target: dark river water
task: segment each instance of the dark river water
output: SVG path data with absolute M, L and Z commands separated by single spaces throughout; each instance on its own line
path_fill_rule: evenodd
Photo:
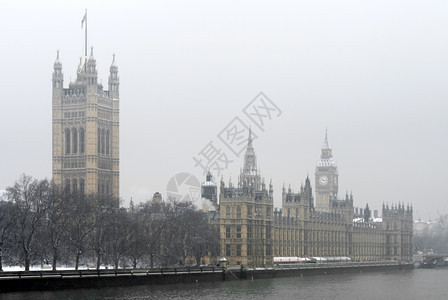
M 448 269 L 414 269 L 416 270 L 378 273 L 346 274 L 321 276 L 312 276 L 300 278 L 284 278 L 257 280 L 188 284 L 147 286 L 139 286 L 112 288 L 54 291 L 42 292 L 0 293 L 0 299 L 140 299 L 420 299 L 424 300 L 435 299 L 448 299 Z

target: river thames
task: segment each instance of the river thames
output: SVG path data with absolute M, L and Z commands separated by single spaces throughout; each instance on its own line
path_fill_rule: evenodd
M 141 286 L 122 287 L 116 288 L 90 289 L 38 292 L 0 293 L 0 299 L 140 299 L 422 299 L 426 300 L 433 299 L 448 299 L 448 269 L 415 269 L 406 271 L 382 272 L 355 274 L 347 274 L 320 276 L 297 277 L 253 280 L 188 284 Z

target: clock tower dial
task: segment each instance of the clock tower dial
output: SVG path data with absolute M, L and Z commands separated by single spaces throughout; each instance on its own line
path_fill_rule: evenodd
M 324 186 L 328 184 L 328 177 L 324 175 L 322 175 L 319 177 L 319 181 L 320 185 L 323 185 Z

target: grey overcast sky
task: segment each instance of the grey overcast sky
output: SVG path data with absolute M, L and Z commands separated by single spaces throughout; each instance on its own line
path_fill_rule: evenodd
M 108 70 L 115 52 L 120 78 L 120 162 L 121 196 L 127 204 L 132 196 L 136 203 L 148 199 L 158 190 L 165 196 L 167 183 L 172 176 L 181 172 L 190 172 L 203 181 L 202 172 L 192 159 L 211 141 L 233 160 L 224 171 L 224 179 L 236 181 L 243 160 L 226 149 L 217 136 L 236 117 L 251 127 L 258 137 L 254 142 L 259 167 L 267 182 L 272 178 L 275 191 L 275 205 L 280 207 L 283 182 L 297 192 L 308 173 L 314 188 L 314 173 L 327 127 L 330 144 L 339 170 L 339 197 L 352 190 L 356 206 L 380 209 L 382 203 L 413 203 L 415 218 L 434 219 L 441 213 L 448 213 L 448 18 L 448 1 L 383 0 L 243 1 L 5 1 L 0 4 L 1 104 L 0 190 L 10 186 L 23 173 L 39 178 L 51 178 L 51 76 L 57 48 L 63 65 L 64 85 L 75 79 L 77 66 L 84 49 L 84 32 L 81 28 L 81 20 L 88 7 L 88 46 L 93 46 L 100 78 L 107 87 Z M 261 90 L 282 112 L 267 122 L 261 131 L 244 115 L 243 110 Z

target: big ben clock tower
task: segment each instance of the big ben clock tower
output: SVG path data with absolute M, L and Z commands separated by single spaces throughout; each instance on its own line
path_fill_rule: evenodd
M 336 163 L 334 162 L 332 154 L 332 150 L 329 145 L 328 140 L 327 131 L 325 135 L 325 140 L 323 145 L 321 149 L 321 157 L 316 166 L 315 179 L 316 200 L 315 205 L 316 210 L 326 211 L 330 210 L 331 200 L 336 200 L 338 192 L 338 175 Z

